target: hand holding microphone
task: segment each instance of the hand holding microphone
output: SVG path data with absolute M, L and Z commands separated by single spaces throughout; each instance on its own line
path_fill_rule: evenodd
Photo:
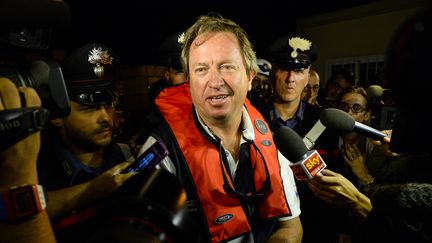
M 385 142 L 390 142 L 390 138 L 384 133 L 378 130 L 364 124 L 357 122 L 347 113 L 341 110 L 334 108 L 328 108 L 321 112 L 320 120 L 325 127 L 334 130 L 345 132 L 354 132 L 358 133 L 375 140 L 379 140 Z
M 347 178 L 340 174 L 327 169 L 322 171 L 322 176 L 315 177 L 314 179 L 308 181 L 309 188 L 313 191 L 316 196 L 325 202 L 336 206 L 342 208 L 350 208 L 353 213 L 356 217 L 362 221 L 366 220 L 368 215 L 372 208 L 369 198 L 358 190 Z

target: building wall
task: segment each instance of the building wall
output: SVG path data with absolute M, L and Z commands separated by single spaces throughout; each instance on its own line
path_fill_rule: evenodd
M 313 65 L 320 75 L 322 84 L 321 87 L 324 87 L 326 80 L 331 76 L 330 69 L 327 64 L 329 60 L 336 59 L 367 56 L 375 56 L 384 55 L 391 39 L 398 28 L 408 17 L 430 5 L 430 0 L 389 0 L 375 2 L 362 6 L 349 9 L 301 19 L 297 20 L 297 32 L 301 35 L 311 40 L 318 49 L 318 59 Z
M 130 139 L 139 133 L 145 121 L 145 116 L 148 112 L 150 102 L 148 97 L 149 87 L 152 83 L 160 79 L 164 76 L 165 67 L 154 65 L 142 65 L 123 69 L 122 68 L 121 81 L 116 88 L 120 95 L 120 103 L 116 113 L 122 128 L 121 127 L 122 132 L 119 136 L 120 141 L 125 142 L 131 142 Z
M 164 76 L 165 67 L 161 66 L 153 65 L 142 65 L 122 70 L 122 89 L 124 98 L 123 102 L 130 112 L 144 112 L 148 108 L 149 102 L 147 95 L 148 95 L 149 87 L 152 83 L 160 79 Z

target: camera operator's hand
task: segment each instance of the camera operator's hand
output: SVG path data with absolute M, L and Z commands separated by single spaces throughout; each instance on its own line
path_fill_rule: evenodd
M 4 149 L 0 150 L 0 192 L 6 191 L 15 186 L 20 186 L 24 184 L 38 184 L 36 164 L 37 166 L 37 157 L 40 147 L 40 132 L 32 134 L 18 142 Z M 16 223 L 0 223 L 0 242 L 31 242 L 35 243 L 40 242 L 48 243 L 52 242 L 56 242 L 54 234 L 46 211 L 45 210 L 40 213 Z M 34 89 L 26 87 L 22 87 L 18 89 L 12 81 L 4 77 L 0 77 L 0 114 L 6 110 L 22 108 L 20 93 L 21 92 L 27 107 L 41 106 L 41 100 Z M 6 137 L 1 137 L 0 139 L 9 139 Z
M 0 151 L 0 187 L 1 191 L 7 190 L 12 186 L 27 184 L 37 184 L 37 174 L 36 165 L 37 157 L 40 147 L 40 133 L 38 132 L 29 136 L 15 144 L 7 148 Z M 6 110 L 21 108 L 23 107 L 21 103 L 20 92 L 24 98 L 26 107 L 37 107 L 41 106 L 41 100 L 34 89 L 27 87 L 22 87 L 18 89 L 13 82 L 6 78 L 0 76 L 0 113 Z M 3 137 L 0 139 L 9 139 L 4 137 Z

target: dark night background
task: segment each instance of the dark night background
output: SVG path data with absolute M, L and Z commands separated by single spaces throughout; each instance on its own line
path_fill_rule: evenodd
M 258 57 L 264 57 L 269 46 L 277 37 L 295 32 L 295 20 L 298 18 L 316 15 L 370 3 L 373 0 L 346 0 L 312 1 L 308 0 L 290 1 L 255 0 L 247 1 L 224 0 L 214 1 L 189 1 L 185 2 L 129 0 L 117 1 L 95 0 L 82 1 L 72 0 L 63 0 L 68 4 L 71 14 L 71 22 L 68 28 L 61 30 L 56 30 L 52 35 L 51 47 L 71 51 L 87 43 L 94 42 L 105 44 L 113 49 L 120 56 L 120 62 L 124 65 L 152 64 L 157 63 L 157 49 L 166 37 L 175 32 L 184 30 L 193 23 L 199 15 L 214 12 L 233 20 L 242 26 L 249 35 L 257 53 Z

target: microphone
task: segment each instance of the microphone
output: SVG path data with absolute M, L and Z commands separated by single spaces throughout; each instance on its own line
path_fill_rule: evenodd
M 384 89 L 380 86 L 378 85 L 372 85 L 367 88 L 367 93 L 368 97 L 372 98 L 373 99 L 378 98 L 382 96 L 384 91 L 388 89 Z
M 377 85 L 372 85 L 367 88 L 367 96 L 368 96 L 370 100 L 371 112 L 371 122 L 375 127 L 379 127 L 380 125 L 381 120 L 382 108 L 384 104 L 381 98 L 381 95 L 382 97 L 384 91 L 389 90 L 387 89 L 383 89 L 381 86 Z
M 288 127 L 284 126 L 276 131 L 273 136 L 274 141 L 279 151 L 291 162 L 290 166 L 297 180 L 305 180 L 312 179 L 316 175 L 320 173 L 326 166 L 323 160 L 319 154 L 316 150 L 309 151 L 303 142 L 302 138 L 293 130 Z
M 382 141 L 384 137 L 387 137 L 387 135 L 376 129 L 361 123 L 355 121 L 349 114 L 344 111 L 338 109 L 332 108 L 327 108 L 321 112 L 320 120 L 324 126 L 330 129 L 339 131 L 348 132 L 355 132 L 375 140 L 380 140 Z

